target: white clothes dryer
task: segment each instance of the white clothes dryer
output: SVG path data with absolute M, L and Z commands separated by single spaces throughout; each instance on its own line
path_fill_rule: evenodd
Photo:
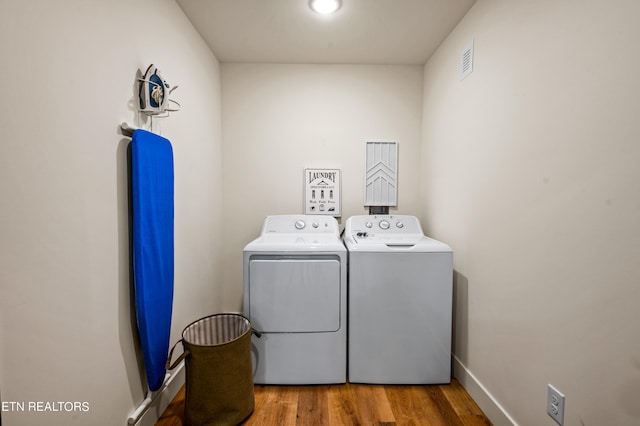
M 244 273 L 244 286 L 243 309 L 253 327 L 262 337 L 252 336 L 252 355 L 255 384 L 321 384 L 346 382 L 347 274 L 347 252 L 340 237 L 338 223 L 334 217 L 318 215 L 279 215 L 266 217 L 260 236 L 245 247 L 243 253 Z
M 403 215 L 385 215 L 375 216 L 361 215 L 351 217 L 346 221 L 344 239 L 349 258 L 349 303 L 348 374 L 350 382 L 385 384 L 432 384 L 451 383 L 452 286 L 452 250 L 445 244 L 425 236 L 416 217 Z

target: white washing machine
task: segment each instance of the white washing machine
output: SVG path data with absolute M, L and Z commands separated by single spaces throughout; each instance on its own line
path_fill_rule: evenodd
M 416 217 L 401 215 L 362 216 L 352 216 L 346 222 L 344 236 L 349 258 L 349 303 L 348 374 L 350 382 L 385 384 L 432 384 L 451 383 L 452 285 L 452 250 L 445 244 L 425 236 Z
M 339 234 L 338 222 L 333 217 L 317 215 L 278 215 L 265 218 L 261 235 L 244 248 L 244 294 L 243 303 L 244 315 L 250 319 L 252 326 L 262 337 L 252 336 L 252 352 L 255 384 L 321 384 L 346 382 L 347 274 L 347 253 Z

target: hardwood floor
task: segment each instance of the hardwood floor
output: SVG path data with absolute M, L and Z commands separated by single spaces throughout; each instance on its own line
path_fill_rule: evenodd
M 255 408 L 253 414 L 241 425 L 246 426 L 268 425 L 287 426 L 348 426 L 373 425 L 386 426 L 397 425 L 468 426 L 491 425 L 488 419 L 459 383 L 454 379 L 450 385 L 409 386 L 348 384 L 339 385 L 287 386 L 255 386 Z M 183 426 L 185 388 L 183 386 L 155 426 Z

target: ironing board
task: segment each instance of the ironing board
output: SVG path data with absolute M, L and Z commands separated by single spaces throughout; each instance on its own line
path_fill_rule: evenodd
M 174 187 L 173 154 L 171 143 L 161 136 L 142 130 L 135 130 L 132 136 L 131 149 L 131 181 L 133 224 L 133 262 L 136 315 L 148 384 L 151 391 L 158 390 L 162 385 L 166 371 L 166 363 L 170 340 L 174 276 Z

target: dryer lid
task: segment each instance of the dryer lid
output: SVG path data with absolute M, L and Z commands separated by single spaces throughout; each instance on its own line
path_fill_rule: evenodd
M 279 251 L 334 252 L 346 251 L 339 234 L 339 226 L 337 220 L 331 216 L 315 215 L 275 215 L 266 217 L 263 226 L 261 235 L 245 247 L 244 251 Z
M 244 251 L 277 252 L 346 252 L 346 248 L 338 236 L 322 236 L 316 235 L 302 234 L 297 236 L 283 235 L 262 235 L 245 246 Z

